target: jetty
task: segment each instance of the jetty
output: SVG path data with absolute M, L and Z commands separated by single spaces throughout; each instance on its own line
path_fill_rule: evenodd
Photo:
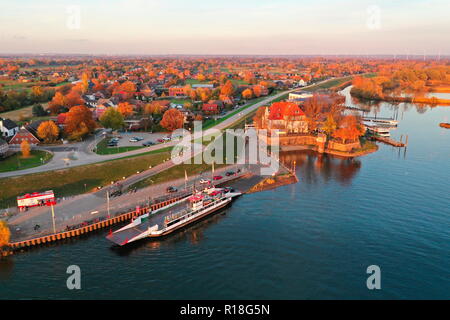
M 400 138 L 400 141 L 397 141 L 387 137 L 384 137 L 375 135 L 371 137 L 373 138 L 371 139 L 390 145 L 396 147 L 405 147 L 407 146 L 408 136 L 406 136 L 406 141 L 407 142 L 403 143 Z

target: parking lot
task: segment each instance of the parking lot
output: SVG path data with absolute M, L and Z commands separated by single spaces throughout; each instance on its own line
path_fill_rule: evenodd
M 123 133 L 124 132 L 121 133 L 112 135 L 108 140 L 108 142 L 111 138 L 116 137 L 121 137 L 118 141 L 117 147 L 121 147 L 138 146 L 142 146 L 144 142 L 154 142 L 155 144 L 159 144 L 158 139 L 162 139 L 167 137 L 170 134 L 166 133 L 158 133 L 136 132 L 129 132 Z M 140 138 L 142 139 L 141 141 L 133 142 L 129 141 L 134 137 Z

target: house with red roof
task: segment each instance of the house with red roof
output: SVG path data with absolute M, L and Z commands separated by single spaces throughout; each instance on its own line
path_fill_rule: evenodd
M 23 127 L 10 139 L 9 144 L 12 145 L 20 146 L 20 145 L 23 141 L 27 141 L 31 145 L 36 145 L 40 143 L 40 140 L 24 127 Z
M 203 103 L 202 111 L 206 114 L 218 114 L 220 111 L 219 105 L 216 103 L 205 103 L 204 105 Z
M 279 129 L 286 133 L 308 133 L 308 123 L 306 120 L 306 116 L 305 114 L 298 104 L 291 102 L 274 102 L 270 107 L 266 109 L 263 119 L 264 128 L 265 127 L 268 129 Z

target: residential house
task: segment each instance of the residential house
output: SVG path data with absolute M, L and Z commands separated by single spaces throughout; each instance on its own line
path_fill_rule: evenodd
M 206 114 L 216 114 L 220 113 L 220 109 L 218 104 L 216 103 L 205 103 L 204 105 L 203 103 L 202 111 Z
M 36 145 L 40 143 L 39 139 L 30 132 L 27 128 L 23 127 L 21 127 L 19 131 L 13 136 L 9 142 L 10 145 L 16 146 L 20 146 L 20 145 L 23 141 L 27 141 L 31 145 Z
M 184 87 L 180 86 L 171 86 L 169 89 L 169 96 L 173 96 L 171 97 L 178 96 L 185 96 Z
M 13 121 L 9 119 L 4 119 L 0 118 L 0 136 L 2 136 L 6 138 L 9 138 L 15 135 L 19 130 L 19 126 Z
M 272 129 L 278 129 L 287 133 L 308 133 L 308 123 L 306 119 L 305 113 L 301 109 L 298 104 L 290 102 L 275 102 L 268 108 L 266 108 L 265 113 L 262 120 L 263 128 Z

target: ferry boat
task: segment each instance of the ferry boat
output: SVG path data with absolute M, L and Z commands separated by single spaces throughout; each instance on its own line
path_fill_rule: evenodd
M 187 197 L 167 206 L 141 216 L 122 228 L 108 235 L 107 239 L 121 246 L 146 238 L 151 238 L 162 237 L 216 212 L 230 204 L 233 199 L 241 195 L 241 193 L 229 188 L 208 188 L 203 191 L 194 193 Z

